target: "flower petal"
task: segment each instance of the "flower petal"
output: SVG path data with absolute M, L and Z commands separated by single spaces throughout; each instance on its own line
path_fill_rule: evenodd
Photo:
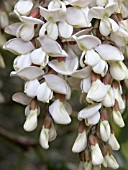
M 121 51 L 117 48 L 111 45 L 106 44 L 102 44 L 97 47 L 95 49 L 104 60 L 109 61 L 121 61 L 125 58 L 124 57 Z
M 55 122 L 59 124 L 69 124 L 71 122 L 71 118 L 70 118 L 68 113 L 65 107 L 64 106 L 63 102 L 61 102 L 58 100 L 56 100 L 51 106 L 50 104 L 49 111 L 50 113 Z
M 66 39 L 71 37 L 71 36 L 73 32 L 73 27 L 70 25 L 65 21 L 62 21 L 58 23 L 59 34 L 62 38 L 66 38 Z
M 100 38 L 99 40 L 97 37 L 96 37 L 92 35 L 85 35 L 78 37 L 79 38 L 75 37 L 74 38 L 76 41 L 79 47 L 82 51 L 91 50 L 91 49 L 96 47 L 100 44 L 101 44 Z
M 53 60 L 48 63 L 49 66 L 58 73 L 62 74 L 63 75 L 71 75 L 72 74 L 77 70 L 78 66 L 78 58 L 76 57 L 72 58 L 68 57 L 68 58 L 65 59 L 67 60 L 59 62 L 58 60 Z
M 79 120 L 88 118 L 92 116 L 96 113 L 98 112 L 102 105 L 100 104 L 102 103 L 97 103 L 99 104 L 93 104 L 89 106 L 88 106 L 82 110 L 78 113 L 78 118 Z
M 100 118 L 100 114 L 99 111 L 97 112 L 92 116 L 87 119 L 87 124 L 90 125 L 95 125 L 99 122 Z M 86 124 L 86 121 L 85 122 Z
M 58 93 L 65 94 L 67 94 L 67 86 L 68 86 L 65 80 L 56 75 L 52 74 L 47 74 L 49 75 L 45 75 L 44 77 L 49 87 L 54 91 Z
M 76 153 L 80 153 L 80 152 L 84 151 L 87 145 L 87 137 L 85 129 L 82 133 L 79 133 L 76 139 L 72 148 L 72 152 Z
M 72 76 L 72 77 L 81 79 L 88 78 L 91 74 L 91 67 L 89 66 L 86 67 L 80 70 L 78 70 L 70 76 Z
M 31 67 L 27 67 L 23 69 L 18 71 L 16 74 L 18 76 L 22 78 L 23 79 L 27 80 L 31 80 L 39 77 L 43 75 L 44 75 L 44 71 L 39 68 L 34 66 L 29 66 Z
M 32 98 L 29 97 L 25 94 L 21 92 L 17 92 L 19 93 L 15 93 L 12 97 L 12 100 L 23 105 L 26 105 L 30 104 L 30 103 L 32 99 Z
M 49 54 L 49 55 L 54 57 L 55 55 L 55 57 L 59 56 L 63 56 L 66 57 L 67 56 L 66 51 L 64 54 L 63 51 L 60 45 L 54 40 L 46 36 L 45 36 L 41 38 L 38 38 L 39 42 L 40 42 L 42 47 L 45 52 Z
M 4 47 L 3 48 L 16 54 L 25 54 L 30 52 L 36 48 L 34 46 L 30 41 L 26 42 L 19 38 L 15 38 L 10 40 L 4 45 Z
M 45 82 L 41 84 L 40 84 L 37 89 L 37 99 L 42 102 L 49 103 L 49 101 L 53 96 L 53 92 L 52 91 L 48 86 L 46 82 Z

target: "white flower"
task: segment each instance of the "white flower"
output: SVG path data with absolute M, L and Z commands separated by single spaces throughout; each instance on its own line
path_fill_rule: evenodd
M 92 146 L 94 145 L 91 145 L 91 149 L 92 163 L 94 165 L 99 165 L 103 163 L 103 156 L 99 146 L 97 142 L 96 145 Z
M 87 98 L 97 102 L 99 102 L 103 100 L 107 94 L 109 89 L 110 89 L 110 86 L 109 85 L 105 85 L 101 82 L 102 81 L 98 79 L 95 81 L 93 81 L 91 87 L 88 92 L 87 97 Z
M 13 63 L 13 66 L 16 71 L 23 69 L 27 67 L 31 66 L 32 63 L 30 57 L 30 53 L 27 54 L 19 56 L 16 58 L 15 59 Z
M 101 139 L 105 142 L 107 142 L 109 140 L 111 132 L 109 122 L 106 120 L 102 121 L 100 123 L 100 133 Z
M 112 78 L 118 81 L 121 81 L 125 79 L 128 79 L 128 70 L 126 66 L 122 61 L 117 61 L 119 62 L 112 62 L 108 63 L 110 64 L 110 71 Z
M 113 19 L 109 18 L 111 15 L 117 11 L 117 7 L 118 7 L 116 3 L 110 3 L 112 4 L 108 4 L 104 7 L 96 6 L 97 7 L 92 7 L 89 12 L 89 17 L 91 21 L 93 19 L 91 18 L 96 18 L 101 20 L 100 22 L 99 29 L 101 34 L 105 36 L 107 36 L 112 32 L 117 32 L 119 30 L 119 26 L 118 25 Z
M 114 122 L 120 127 L 124 127 L 125 125 L 121 114 L 120 111 L 113 110 L 113 112 L 112 113 Z
M 91 87 L 91 77 L 90 77 L 83 79 L 81 82 L 80 87 L 82 91 L 82 92 L 87 93 L 88 93 L 88 92 Z
M 98 123 L 100 119 L 100 115 L 99 110 L 101 108 L 101 104 L 100 103 L 98 104 L 93 104 L 89 106 L 88 106 L 82 110 L 78 113 L 78 119 L 80 120 L 85 119 L 85 123 L 88 125 L 94 125 Z
M 113 92 L 113 88 L 112 90 L 111 86 L 107 94 L 103 100 L 102 103 L 105 107 L 113 107 L 115 103 L 115 97 Z
M 116 160 L 113 155 L 108 155 L 108 153 L 105 157 L 105 158 L 107 162 L 107 167 L 114 169 L 118 169 L 119 167 L 119 166 Z
M 45 82 L 41 84 L 37 87 L 37 98 L 39 101 L 49 103 L 49 100 L 51 100 L 53 96 L 53 92 L 48 86 L 46 82 Z
M 35 49 L 30 55 L 31 60 L 33 64 L 39 65 L 43 68 L 47 65 L 49 61 L 49 57 L 44 51 L 42 48 L 37 48 L 39 49 Z
M 27 96 L 31 97 L 35 97 L 37 94 L 37 88 L 38 88 L 40 84 L 38 80 L 36 79 L 34 80 L 32 80 L 25 83 L 25 87 L 24 91 L 27 95 Z
M 29 15 L 33 7 L 33 3 L 32 0 L 19 0 L 16 4 L 14 8 L 14 12 L 18 15 Z
M 30 110 L 29 114 L 28 115 L 24 124 L 24 130 L 29 132 L 34 130 L 37 126 L 37 118 L 38 114 L 37 113 L 37 109 L 33 110 Z
M 69 111 L 66 106 L 66 104 L 65 106 L 63 102 L 62 102 L 58 99 L 50 105 L 49 110 L 50 113 L 54 121 L 59 124 L 69 124 L 71 122 L 71 118 L 70 118 L 69 114 L 72 114 L 67 111 Z
M 78 135 L 76 139 L 72 148 L 72 151 L 76 153 L 79 153 L 83 151 L 83 149 L 84 151 L 87 145 L 87 138 L 86 131 L 85 129 L 82 133 L 78 133 Z
M 44 125 L 41 131 L 40 136 L 40 137 L 39 141 L 41 146 L 45 149 L 48 149 L 49 147 L 49 143 L 48 145 L 49 139 L 49 133 L 50 129 L 44 128 Z
M 16 54 L 26 54 L 34 50 L 35 48 L 31 41 L 26 42 L 19 38 L 15 38 L 10 40 L 4 45 L 4 47 L 3 48 L 12 52 Z
M 114 134 L 115 133 L 111 133 L 108 143 L 111 145 L 113 151 L 114 150 L 119 150 L 120 148 L 120 146 Z

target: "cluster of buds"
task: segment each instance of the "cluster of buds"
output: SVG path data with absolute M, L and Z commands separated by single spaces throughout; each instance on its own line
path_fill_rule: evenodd
M 127 58 L 128 47 L 127 43 L 128 37 L 128 2 L 117 0 L 62 0 L 55 0 L 49 1 L 41 0 L 37 1 L 27 0 L 19 0 L 14 7 L 14 12 L 20 21 L 12 24 L 5 28 L 5 32 L 16 37 L 10 40 L 4 45 L 4 49 L 8 50 L 19 56 L 15 58 L 13 65 L 14 69 L 11 73 L 11 76 L 17 76 L 21 78 L 25 81 L 24 92 L 19 92 L 13 95 L 13 100 L 26 106 L 25 112 L 26 120 L 23 127 L 28 132 L 33 131 L 37 127 L 40 110 L 39 101 L 45 104 L 45 110 L 43 115 L 44 119 L 40 136 L 40 144 L 45 149 L 49 148 L 49 143 L 56 138 L 57 134 L 53 123 L 66 125 L 71 122 L 72 107 L 67 101 L 71 99 L 71 95 L 74 90 L 81 90 L 81 96 L 80 101 L 84 103 L 85 107 L 78 114 L 78 119 L 80 122 L 78 129 L 78 135 L 72 148 L 72 151 L 80 154 L 80 163 L 79 170 L 99 170 L 102 166 L 117 169 L 119 166 L 112 154 L 112 150 L 118 150 L 120 146 L 115 136 L 114 132 L 113 123 L 120 127 L 124 127 L 124 122 L 122 116 L 126 104 L 124 84 L 123 81 L 128 78 L 128 70 L 123 61 Z

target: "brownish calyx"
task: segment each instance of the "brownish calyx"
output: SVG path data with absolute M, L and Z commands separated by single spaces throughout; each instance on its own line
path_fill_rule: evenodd
M 92 135 L 89 136 L 89 141 L 91 145 L 95 146 L 98 142 L 98 140 L 96 136 Z
M 113 87 L 116 89 L 120 89 L 120 83 L 117 81 L 113 81 L 112 86 Z
M 117 100 L 115 100 L 115 104 L 114 104 L 113 108 L 115 111 L 119 111 L 120 109 L 119 108 L 119 104 Z
M 66 58 L 67 57 L 57 57 L 58 62 L 65 62 Z
M 103 79 L 102 80 L 105 85 L 113 83 L 112 82 L 112 78 L 109 72 L 103 77 Z
M 108 150 L 107 146 L 101 146 L 101 151 L 104 157 L 107 155 L 107 148 Z
M 84 151 L 80 153 L 79 152 L 79 157 L 80 161 L 85 162 L 85 152 Z
M 41 17 L 40 13 L 40 9 L 37 7 L 35 8 L 33 8 L 30 14 L 31 17 L 36 18 L 40 18 Z
M 49 116 L 47 116 L 44 120 L 44 125 L 43 123 L 44 127 L 44 128 L 49 129 L 52 127 L 52 118 Z
M 86 127 L 84 121 L 82 121 L 79 123 L 78 132 L 79 133 L 83 133 L 86 129 Z
M 103 110 L 102 108 L 100 112 L 101 114 L 101 118 L 100 118 L 102 121 L 110 119 L 109 118 L 107 109 L 103 108 Z
M 57 75 L 57 71 L 56 73 L 53 69 L 50 69 L 47 74 L 52 74 Z
M 60 100 L 61 102 L 65 101 L 65 95 L 64 94 L 56 93 L 55 94 L 55 98 Z
M 37 101 L 33 99 L 30 104 L 30 110 L 34 110 L 38 108 L 39 107 Z
M 107 154 L 112 155 L 112 148 L 110 144 L 107 144 L 106 148 L 107 146 Z
M 85 152 L 85 160 L 86 162 L 90 162 L 91 160 L 91 154 L 90 150 L 86 149 Z
M 118 21 L 122 21 L 123 19 L 122 14 L 121 13 L 117 13 L 116 15 L 118 19 Z
M 100 75 L 93 72 L 91 74 L 91 80 L 92 82 L 96 81 L 96 80 L 101 78 Z

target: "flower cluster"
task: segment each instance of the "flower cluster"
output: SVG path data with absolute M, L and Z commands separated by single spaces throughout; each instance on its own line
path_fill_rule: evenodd
M 49 1 L 41 0 L 37 1 L 27 0 L 19 0 L 14 7 L 14 11 L 20 21 L 12 24 L 5 28 L 5 32 L 16 37 L 10 40 L 4 45 L 4 49 L 8 50 L 19 56 L 13 62 L 14 71 L 11 72 L 11 76 L 18 76 L 25 81 L 24 92 L 20 92 L 13 95 L 13 100 L 26 106 L 25 111 L 26 120 L 23 127 L 28 132 L 32 131 L 37 127 L 38 121 L 38 117 L 40 113 L 39 101 L 45 104 L 45 108 L 44 119 L 40 136 L 40 144 L 45 149 L 49 148 L 49 143 L 56 138 L 57 134 L 53 123 L 66 125 L 71 122 L 72 107 L 67 101 L 71 99 L 71 95 L 74 90 L 81 90 L 81 97 L 80 101 L 84 103 L 85 107 L 78 114 L 79 125 L 78 130 L 78 135 L 71 150 L 80 155 L 80 161 L 79 170 L 100 170 L 102 166 L 117 169 L 119 166 L 116 160 L 112 154 L 112 150 L 118 150 L 120 146 L 115 136 L 114 132 L 113 123 L 120 127 L 124 127 L 124 122 L 122 116 L 126 103 L 124 85 L 123 81 L 128 78 L 128 70 L 123 61 L 127 58 L 128 48 L 128 2 L 117 0 L 62 0 L 55 0 Z

